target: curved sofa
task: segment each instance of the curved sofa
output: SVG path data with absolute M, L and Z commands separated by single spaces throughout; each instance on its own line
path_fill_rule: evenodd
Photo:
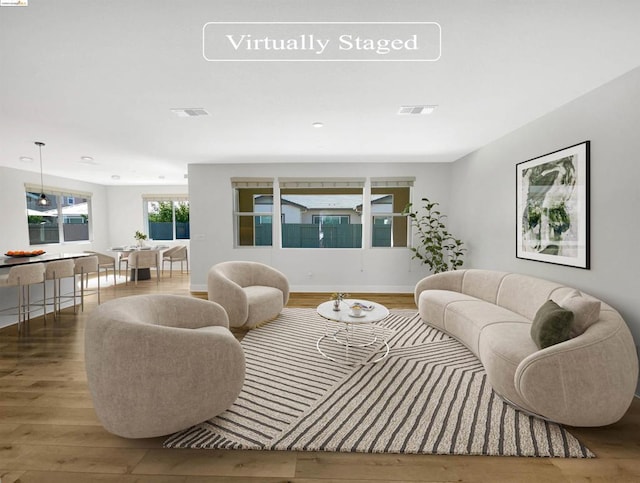
M 245 329 L 251 329 L 278 316 L 289 300 L 289 285 L 288 280 L 284 274 L 271 266 L 257 262 L 245 261 L 227 261 L 215 265 L 208 271 L 208 299 L 222 305 L 228 314 L 230 326 Z
M 540 350 L 531 338 L 530 327 L 537 311 L 548 299 L 558 302 L 575 289 L 550 281 L 520 274 L 485 270 L 458 270 L 429 276 L 418 282 L 415 288 L 415 299 L 422 320 L 453 336 L 467 346 L 483 363 L 491 386 L 503 399 L 520 408 L 549 420 L 572 426 L 602 426 L 616 422 L 625 414 L 633 399 L 638 377 L 638 360 L 632 336 L 625 322 L 616 310 L 601 301 L 600 318 L 583 333 L 574 338 Z
M 243 386 L 245 373 L 245 360 L 242 347 L 228 329 L 228 318 L 223 308 L 215 303 L 185 296 L 169 295 L 140 295 L 116 299 L 103 304 L 88 317 L 85 330 L 85 359 L 87 378 L 96 413 L 103 426 L 111 433 L 128 438 L 144 438 L 166 435 L 186 428 L 212 418 L 225 410 L 235 401 Z

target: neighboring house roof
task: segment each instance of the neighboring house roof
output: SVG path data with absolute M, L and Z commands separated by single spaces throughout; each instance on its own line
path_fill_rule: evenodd
M 360 210 L 362 206 L 362 195 L 294 195 L 288 194 L 281 197 L 282 202 L 311 210 L 326 209 L 343 209 Z M 256 196 L 255 204 L 272 204 L 272 195 Z M 371 199 L 373 203 L 385 202 L 390 195 L 372 195 Z
M 254 203 L 257 205 L 273 205 L 273 195 L 260 195 L 255 198 Z M 291 201 L 287 200 L 283 198 L 282 200 L 282 204 L 286 204 L 288 205 L 297 207 L 304 210 L 308 209 L 306 206 L 300 205 Z

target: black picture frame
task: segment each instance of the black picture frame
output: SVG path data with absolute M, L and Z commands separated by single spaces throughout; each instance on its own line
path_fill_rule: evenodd
M 525 259 L 586 269 L 590 267 L 590 140 L 579 143 L 516 164 L 516 258 Z

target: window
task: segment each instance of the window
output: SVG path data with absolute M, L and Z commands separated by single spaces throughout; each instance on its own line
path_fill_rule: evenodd
M 189 212 L 189 203 L 185 196 L 181 195 L 144 195 L 144 200 L 148 231 L 148 235 L 151 240 L 178 240 L 190 238 Z
M 410 201 L 410 188 L 413 184 L 413 178 L 373 178 L 371 182 L 371 206 L 372 228 L 371 247 L 408 247 L 408 226 L 407 217 L 402 214 L 405 207 Z
M 273 214 L 273 180 L 260 178 L 232 178 L 232 185 L 234 193 L 234 230 L 235 246 L 272 246 Z
M 301 179 L 285 178 L 280 180 L 280 199 L 282 220 L 282 248 L 362 248 L 362 226 L 361 211 L 363 200 L 364 179 L 343 178 L 331 179 Z
M 26 194 L 27 219 L 30 245 L 50 244 L 79 241 L 90 241 L 90 209 L 91 195 L 87 193 L 64 192 L 49 188 L 45 189 L 45 195 L 51 203 L 47 206 L 38 205 L 41 187 L 26 185 Z
M 312 215 L 312 222 L 315 224 L 346 224 L 350 223 L 350 215 Z

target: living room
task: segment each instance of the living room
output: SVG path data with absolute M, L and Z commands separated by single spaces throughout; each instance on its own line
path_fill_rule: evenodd
M 355 180 L 363 186 L 363 204 L 371 202 L 371 183 L 383 179 L 410 182 L 412 203 L 417 208 L 423 196 L 438 202 L 447 216 L 447 227 L 467 245 L 464 268 L 487 269 L 520 273 L 558 282 L 596 296 L 620 312 L 638 345 L 640 341 L 640 307 L 636 269 L 640 268 L 639 255 L 627 254 L 627 245 L 640 238 L 640 225 L 637 221 L 640 140 L 636 133 L 640 120 L 640 63 L 635 2 L 561 2 L 537 6 L 492 2 L 485 10 L 469 2 L 450 8 L 439 2 L 395 2 L 393 14 L 388 2 L 376 2 L 375 8 L 356 2 L 321 6 L 306 2 L 276 2 L 279 8 L 248 2 L 217 2 L 209 9 L 196 2 L 188 7 L 110 2 L 109 8 L 92 1 L 83 6 L 32 0 L 24 7 L 0 7 L 2 79 L 2 153 L 0 161 L 0 199 L 5 222 L 0 241 L 2 251 L 31 248 L 25 218 L 25 184 L 91 194 L 90 241 L 46 246 L 47 253 L 105 250 L 133 242 L 135 230 L 146 230 L 143 197 L 152 195 L 189 196 L 191 240 L 172 240 L 169 244 L 188 244 L 191 270 L 184 288 L 194 292 L 207 292 L 207 273 L 214 264 L 230 260 L 251 260 L 271 265 L 287 275 L 293 292 L 333 292 L 407 294 L 430 272 L 404 247 L 374 247 L 366 236 L 360 249 L 281 248 L 278 229 L 271 246 L 237 246 L 233 180 L 268 180 L 276 193 L 290 180 L 342 182 Z M 214 21 L 406 21 L 418 19 L 442 24 L 442 58 L 428 63 L 334 63 L 230 63 L 202 61 L 202 25 Z M 516 258 L 516 164 L 589 140 L 589 269 Z M 157 89 L 134 83 L 135 96 L 118 99 L 127 86 L 146 66 L 160 79 L 172 69 L 181 72 Z M 180 87 L 180 81 L 191 82 L 191 67 L 196 57 L 207 66 L 195 71 L 216 87 L 206 100 Z M 406 118 L 380 112 L 411 103 L 438 105 L 432 114 Z M 159 20 L 166 34 L 172 14 L 190 40 L 164 39 L 150 25 Z M 211 118 L 171 118 L 170 108 L 199 106 L 210 110 Z M 165 128 L 154 131 L 135 106 L 136 98 L 164 122 Z M 455 117 L 455 131 L 438 127 L 439 117 L 447 118 L 460 103 L 471 109 Z M 85 25 L 102 15 L 123 25 L 103 30 Z M 154 55 L 143 63 L 140 44 L 146 39 L 167 56 Z M 87 44 L 103 61 L 90 60 L 78 39 L 83 34 Z M 73 19 L 92 19 L 79 30 L 69 30 Z M 41 168 L 34 141 L 44 141 Z M 122 114 L 122 130 L 107 107 Z M 80 156 L 93 156 L 97 164 L 79 163 Z M 461 90 L 458 100 L 450 94 L 442 85 Z M 503 463 L 478 463 L 478 472 Z M 529 461 L 521 465 L 523 473 L 536 471 Z M 534 21 L 549 25 L 537 36 Z M 483 52 L 487 55 L 487 74 L 482 76 Z M 0 429 L 14 431 L 13 423 L 0 423 Z M 95 104 L 110 115 L 93 114 Z M 495 29 L 496 35 L 480 35 L 483 29 Z M 608 477 L 604 468 L 593 479 Z M 559 34 L 564 20 L 568 32 Z M 146 17 L 143 28 L 134 23 Z M 532 472 L 522 478 L 536 480 Z M 625 445 L 638 446 L 632 438 Z

